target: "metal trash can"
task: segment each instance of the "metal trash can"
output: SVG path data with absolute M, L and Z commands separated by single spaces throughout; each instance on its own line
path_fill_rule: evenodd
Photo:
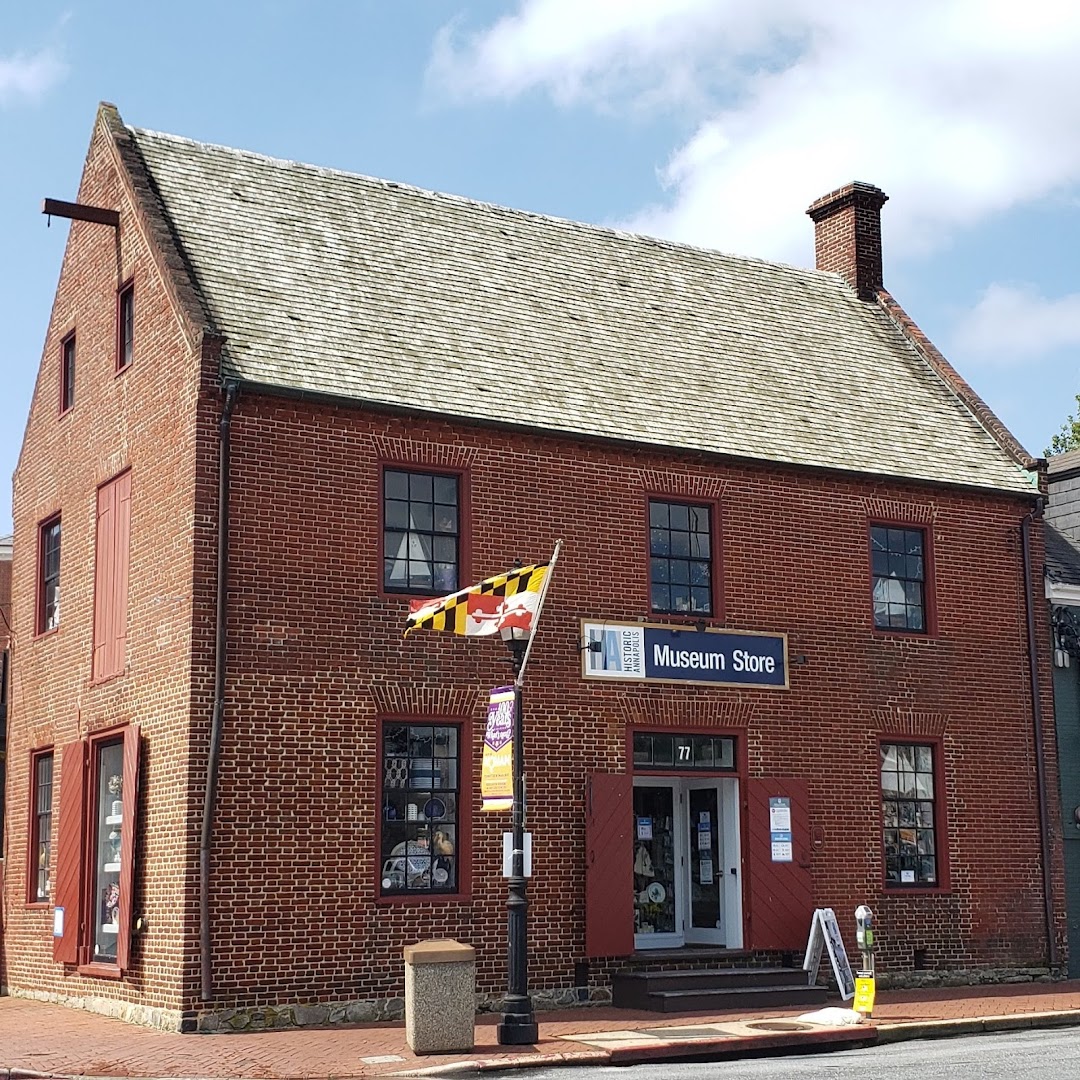
M 404 947 L 406 1044 L 417 1054 L 472 1051 L 474 1044 L 475 1003 L 475 950 L 472 946 L 446 939 L 424 941 Z

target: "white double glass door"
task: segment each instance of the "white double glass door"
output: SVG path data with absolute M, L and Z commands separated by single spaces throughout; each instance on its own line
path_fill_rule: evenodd
M 635 949 L 675 948 L 688 944 L 704 944 L 730 948 L 742 947 L 741 888 L 739 872 L 738 781 L 732 777 L 685 778 L 649 777 L 634 779 L 634 897 Z

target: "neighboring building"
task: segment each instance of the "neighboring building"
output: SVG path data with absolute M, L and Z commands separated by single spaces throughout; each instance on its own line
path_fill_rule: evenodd
M 1049 601 L 1054 650 L 1053 676 L 1065 878 L 1065 894 L 1069 950 L 1068 973 L 1071 978 L 1080 977 L 1080 450 L 1050 457 L 1048 464 L 1048 505 L 1046 511 L 1046 574 L 1045 595 Z
M 8 705 L 10 690 L 11 624 L 12 536 L 0 537 L 0 867 L 4 861 L 6 846 L 6 768 Z M 3 891 L 2 881 L 0 881 L 0 898 Z
M 500 850 L 509 815 L 480 812 L 478 777 L 489 690 L 510 680 L 500 642 L 404 629 L 409 599 L 449 592 L 512 566 L 544 559 L 566 538 L 526 677 L 526 760 L 535 875 L 530 882 L 529 975 L 542 1000 L 604 993 L 627 963 L 776 965 L 803 951 L 814 906 L 834 907 L 848 935 L 855 905 L 868 902 L 878 915 L 881 971 L 895 978 L 1056 976 L 1065 962 L 1054 731 L 1033 737 L 1052 709 L 1047 625 L 1029 643 L 1025 626 L 1044 563 L 1038 468 L 881 287 L 880 191 L 855 183 L 814 203 L 818 270 L 773 265 L 130 128 L 106 104 L 93 132 L 15 483 L 15 627 L 20 644 L 10 739 L 10 804 L 35 810 L 12 818 L 6 874 L 8 989 L 186 1030 L 393 1015 L 403 993 L 403 946 L 441 936 L 475 945 L 480 996 L 497 999 L 505 985 L 506 893 Z

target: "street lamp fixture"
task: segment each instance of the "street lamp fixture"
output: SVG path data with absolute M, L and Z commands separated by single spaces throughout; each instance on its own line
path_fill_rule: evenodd
M 498 1043 L 502 1045 L 534 1045 L 538 1039 L 538 1028 L 528 990 L 527 955 L 527 912 L 528 906 L 524 861 L 525 802 L 523 758 L 523 714 L 520 676 L 529 641 L 530 631 L 518 628 L 503 627 L 500 632 L 511 653 L 515 679 L 514 688 L 512 852 L 508 900 L 508 991 L 505 997 L 503 1016 L 497 1030 Z

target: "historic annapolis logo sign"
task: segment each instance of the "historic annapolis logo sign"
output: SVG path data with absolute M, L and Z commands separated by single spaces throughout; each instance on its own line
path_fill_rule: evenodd
M 787 688 L 787 635 L 708 629 L 645 623 L 582 622 L 583 676 L 587 678 L 647 681 L 651 680 Z

